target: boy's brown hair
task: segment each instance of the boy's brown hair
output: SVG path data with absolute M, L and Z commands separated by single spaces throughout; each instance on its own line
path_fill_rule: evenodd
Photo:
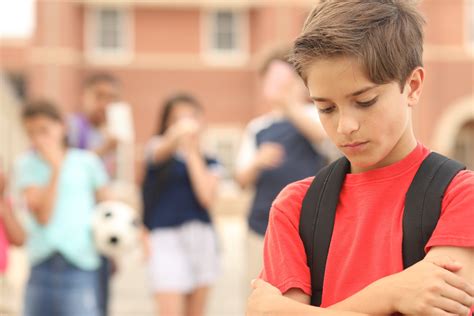
M 113 75 L 109 73 L 94 73 L 85 79 L 83 85 L 83 89 L 87 89 L 94 86 L 99 83 L 108 83 L 114 86 L 118 87 L 120 84 L 119 80 Z
M 417 9 L 415 0 L 322 0 L 312 11 L 305 22 L 302 33 L 295 41 L 292 55 L 290 59 L 299 75 L 306 81 L 307 77 L 307 69 L 316 59 L 338 57 L 354 57 L 358 59 L 371 81 L 377 84 L 382 84 L 397 81 L 402 91 L 406 80 L 415 67 L 422 66 L 423 42 L 423 31 L 424 19 Z
M 27 120 L 33 118 L 41 116 L 46 117 L 54 121 L 63 122 L 63 118 L 62 114 L 56 105 L 52 102 L 48 100 L 44 99 L 38 99 L 36 100 L 32 100 L 25 104 L 21 114 L 23 120 Z

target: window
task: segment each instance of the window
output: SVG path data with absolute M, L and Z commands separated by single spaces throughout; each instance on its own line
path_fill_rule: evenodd
M 212 63 L 219 63 L 223 62 L 230 63 L 234 63 L 245 62 L 247 52 L 248 26 L 247 15 L 245 11 L 227 10 L 221 9 L 219 10 L 209 11 L 205 16 L 203 35 L 205 40 L 204 44 L 205 56 L 208 61 Z
M 91 8 L 88 15 L 88 20 L 86 24 L 87 29 L 86 34 L 87 52 L 90 59 L 98 59 L 102 62 L 109 62 L 128 58 L 131 54 L 131 25 L 131 13 L 125 8 L 118 8 L 108 7 L 104 8 L 101 7 L 97 8 Z
M 227 11 L 219 11 L 214 14 L 214 29 L 214 34 L 212 34 L 213 46 L 212 48 L 219 51 L 230 51 L 238 49 L 237 36 L 237 25 L 236 21 L 237 17 L 233 12 Z
M 119 21 L 123 18 L 117 10 L 111 9 L 103 9 L 98 12 L 97 38 L 97 47 L 102 50 L 120 50 L 123 46 L 123 36 L 119 36 L 124 33 L 123 26 L 123 22 Z

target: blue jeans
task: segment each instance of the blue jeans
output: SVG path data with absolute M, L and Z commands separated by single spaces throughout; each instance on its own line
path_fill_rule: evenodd
M 109 283 L 111 271 L 111 264 L 110 260 L 105 257 L 101 257 L 101 265 L 98 271 L 97 270 L 99 283 L 98 285 L 98 289 L 99 307 L 101 316 L 108 316 L 109 294 Z
M 24 315 L 27 316 L 100 316 L 97 295 L 97 271 L 87 271 L 79 269 L 68 262 L 59 254 L 54 254 L 44 262 L 32 267 L 25 294 Z

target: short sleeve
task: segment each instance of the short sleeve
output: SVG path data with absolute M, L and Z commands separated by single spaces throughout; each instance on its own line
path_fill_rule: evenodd
M 474 171 L 461 171 L 451 182 L 446 191 L 442 204 L 441 215 L 434 232 L 427 245 L 425 250 L 428 252 L 431 247 L 438 246 L 468 247 L 474 247 L 474 235 L 473 231 L 474 223 Z
M 217 177 L 220 178 L 224 176 L 226 172 L 225 168 L 222 165 L 217 159 L 213 158 L 207 158 L 207 167 L 210 172 Z
M 109 178 L 104 165 L 102 161 L 95 153 L 91 152 L 89 152 L 90 170 L 90 175 L 92 182 L 93 187 L 94 189 L 98 189 L 104 186 L 109 182 Z
M 312 177 L 304 180 L 291 184 L 284 189 L 278 196 L 273 204 L 270 212 L 269 223 L 264 242 L 264 260 L 263 269 L 260 277 L 276 287 L 283 293 L 287 292 L 291 288 L 301 289 L 304 293 L 311 295 L 311 279 L 304 246 L 299 234 L 299 220 L 302 201 L 311 183 Z

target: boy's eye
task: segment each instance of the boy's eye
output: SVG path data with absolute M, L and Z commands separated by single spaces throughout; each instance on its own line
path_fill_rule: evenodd
M 318 108 L 318 110 L 319 112 L 324 114 L 328 114 L 334 111 L 334 106 L 330 106 L 328 107 L 322 108 Z
M 368 107 L 376 103 L 378 99 L 378 97 L 376 97 L 368 101 L 364 102 L 356 102 L 357 105 L 363 107 Z

